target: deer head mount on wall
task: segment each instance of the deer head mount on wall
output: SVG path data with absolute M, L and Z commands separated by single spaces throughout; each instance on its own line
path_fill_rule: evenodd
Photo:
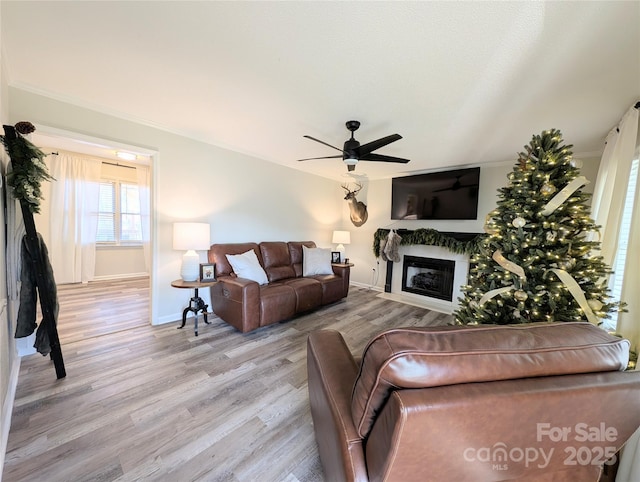
M 343 184 L 342 186 L 347 193 L 344 199 L 348 202 L 350 213 L 350 218 L 353 224 L 357 227 L 361 226 L 366 222 L 368 217 L 367 206 L 362 202 L 357 200 L 356 197 L 357 193 L 362 189 L 362 184 L 356 182 L 356 189 L 350 191 L 348 184 Z

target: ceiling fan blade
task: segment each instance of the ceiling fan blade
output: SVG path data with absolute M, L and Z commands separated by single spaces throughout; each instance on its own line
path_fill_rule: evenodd
M 479 185 L 477 184 L 474 184 L 470 185 L 460 185 L 441 189 L 437 190 L 432 191 L 434 192 L 452 191 L 456 191 L 465 188 L 470 188 L 479 187 Z
M 371 142 L 365 144 L 360 146 L 358 151 L 361 157 L 370 153 L 384 146 L 403 138 L 398 134 L 393 134 Z
M 302 136 L 322 144 L 337 150 L 344 153 L 343 149 L 338 148 L 329 144 L 325 142 L 310 136 L 306 135 Z
M 303 161 L 321 159 L 328 159 L 341 158 L 344 156 L 340 155 L 337 155 L 333 156 L 329 156 L 319 157 L 300 159 L 296 161 Z
M 375 154 L 371 153 L 363 156 L 360 156 L 359 160 L 364 161 L 390 162 L 399 163 L 407 163 L 411 161 L 403 158 L 394 157 L 385 155 Z

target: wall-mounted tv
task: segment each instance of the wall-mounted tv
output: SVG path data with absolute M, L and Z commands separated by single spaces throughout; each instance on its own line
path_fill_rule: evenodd
M 392 194 L 391 219 L 395 220 L 410 219 L 453 220 L 462 220 L 477 219 L 480 168 L 477 167 L 392 178 Z

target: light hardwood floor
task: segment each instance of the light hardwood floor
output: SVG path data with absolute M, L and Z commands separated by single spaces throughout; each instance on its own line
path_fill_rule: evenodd
M 148 292 L 135 281 L 91 287 L 118 292 L 115 298 L 96 296 L 87 300 L 70 286 L 60 289 L 61 312 L 59 328 L 67 376 L 58 381 L 50 358 L 35 354 L 22 359 L 3 476 L 4 482 L 41 480 L 60 481 L 202 481 L 319 482 L 323 480 L 308 404 L 306 365 L 306 339 L 311 330 L 336 329 L 342 333 L 353 353 L 360 353 L 372 335 L 394 326 L 424 326 L 450 323 L 451 316 L 375 297 L 377 292 L 352 286 L 346 299 L 312 313 L 243 335 L 215 316 L 210 316 L 211 325 L 199 324 L 199 337 L 195 337 L 191 318 L 183 330 L 177 330 L 178 322 L 151 327 L 146 320 L 131 321 L 126 315 L 148 303 Z

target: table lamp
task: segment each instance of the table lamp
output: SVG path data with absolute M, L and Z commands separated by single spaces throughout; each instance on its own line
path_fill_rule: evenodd
M 340 262 L 343 263 L 345 262 L 345 249 L 344 244 L 350 244 L 350 231 L 341 231 L 335 230 L 337 231 L 333 231 L 333 235 L 332 242 L 337 244 L 336 251 L 340 252 Z
M 195 250 L 208 250 L 210 247 L 210 225 L 207 223 L 197 223 L 179 222 L 173 224 L 173 250 L 179 250 L 186 251 L 182 258 L 181 273 L 181 278 L 185 281 L 196 281 L 199 277 L 199 271 L 200 259 Z

